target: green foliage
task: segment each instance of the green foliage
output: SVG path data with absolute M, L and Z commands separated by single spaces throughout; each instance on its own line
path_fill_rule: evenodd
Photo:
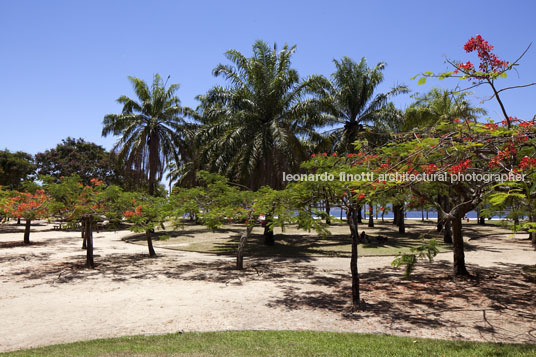
M 82 138 L 76 139 L 69 137 L 61 141 L 56 147 L 35 155 L 36 163 L 39 175 L 53 177 L 58 183 L 62 177 L 66 177 L 74 175 L 78 176 L 81 183 L 85 185 L 89 185 L 91 179 L 96 178 L 109 183 L 114 177 L 116 173 L 115 163 L 112 157 L 102 146 L 86 141 Z
M 410 91 L 406 86 L 400 85 L 385 93 L 377 93 L 377 87 L 382 83 L 384 78 L 383 74 L 386 64 L 382 61 L 372 68 L 368 67 L 365 57 L 358 64 L 348 57 L 344 57 L 340 60 L 334 60 L 336 71 L 331 75 L 332 79 L 327 90 L 327 95 L 326 99 L 330 106 L 330 124 L 340 126 L 330 132 L 328 139 L 334 150 L 339 153 L 348 153 L 353 152 L 353 144 L 358 138 L 358 134 L 366 131 L 364 125 L 375 125 L 377 130 L 379 124 L 396 118 L 399 114 L 395 108 L 388 103 L 388 99 L 395 95 Z M 378 135 L 372 135 L 376 140 Z
M 296 70 L 291 67 L 291 59 L 297 47 L 285 45 L 280 51 L 275 45 L 271 47 L 263 41 L 256 41 L 253 46 L 253 55 L 248 57 L 236 50 L 226 51 L 226 57 L 232 64 L 220 64 L 213 71 L 214 75 L 225 80 L 228 85 L 213 87 L 205 96 L 200 96 L 199 119 L 203 124 L 197 137 L 200 148 L 199 158 L 204 169 L 224 175 L 234 182 L 241 183 L 255 190 L 265 185 L 275 188 L 282 188 L 282 172 L 293 172 L 307 156 L 305 141 L 318 139 L 320 135 L 314 130 L 326 124 L 326 119 L 322 112 L 323 104 L 321 95 L 328 82 L 323 77 L 313 76 L 301 80 Z
M 392 261 L 391 266 L 396 267 L 405 266 L 404 278 L 409 278 L 417 263 L 418 259 L 422 260 L 425 259 L 432 263 L 434 258 L 439 252 L 438 242 L 434 239 L 429 240 L 427 241 L 423 239 L 422 245 L 410 249 L 414 254 L 400 254 Z
M 10 189 L 20 190 L 22 182 L 29 179 L 34 175 L 36 167 L 35 167 L 32 156 L 24 152 L 17 152 L 13 153 L 7 150 L 2 150 L 0 153 L 0 186 L 4 186 Z
M 129 77 L 139 101 L 137 101 L 124 95 L 118 98 L 117 102 L 123 105 L 123 111 L 119 114 L 109 114 L 104 117 L 102 135 L 106 136 L 110 134 L 121 136 L 113 150 L 118 153 L 119 160 L 125 161 L 128 167 L 132 167 L 136 172 L 143 172 L 148 176 L 149 193 L 154 194 L 156 181 L 160 179 L 164 171 L 166 164 L 172 160 L 176 162 L 181 162 L 179 153 L 184 146 L 182 138 L 188 126 L 182 117 L 183 109 L 180 105 L 180 99 L 174 94 L 179 89 L 179 84 L 172 84 L 167 88 L 161 77 L 156 73 L 150 86 L 142 80 L 134 77 Z

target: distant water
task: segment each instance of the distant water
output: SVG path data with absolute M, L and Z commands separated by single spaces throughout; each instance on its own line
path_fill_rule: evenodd
M 422 214 L 420 210 L 413 210 L 411 211 L 406 211 L 406 219 L 422 219 Z M 341 209 L 338 207 L 332 207 L 330 210 L 330 215 L 336 218 L 341 217 Z M 437 219 L 437 210 L 428 210 L 428 219 Z M 476 219 L 478 214 L 474 211 L 470 211 L 470 212 L 466 214 L 466 217 L 470 219 Z M 391 211 L 384 214 L 384 219 L 393 219 L 393 212 Z M 492 219 L 501 219 L 505 217 L 506 213 L 502 215 L 493 216 Z M 342 215 L 343 218 L 347 218 L 344 209 Z M 378 213 L 378 219 L 381 219 L 381 212 Z M 374 218 L 376 218 L 376 212 L 373 213 Z M 426 211 L 425 210 L 424 216 L 426 220 Z M 367 216 L 368 219 L 368 213 Z

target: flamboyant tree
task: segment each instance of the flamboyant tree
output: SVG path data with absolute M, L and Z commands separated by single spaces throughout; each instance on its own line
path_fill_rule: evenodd
M 164 223 L 168 215 L 168 201 L 164 198 L 150 196 L 142 193 L 125 193 L 124 196 L 123 201 L 129 203 L 127 208 L 123 213 L 126 220 L 131 223 L 130 230 L 136 232 L 144 233 L 146 238 L 150 257 L 157 257 L 153 246 L 153 232 L 159 227 L 165 229 Z
M 34 193 L 13 191 L 8 194 L 9 198 L 5 199 L 1 208 L 5 214 L 18 219 L 25 219 L 24 244 L 30 244 L 30 238 L 31 222 L 34 220 L 48 217 L 50 198 L 43 189 L 37 189 Z
M 107 215 L 108 209 L 107 205 L 111 198 L 110 191 L 118 192 L 121 191 L 111 187 L 106 188 L 102 180 L 96 179 L 91 179 L 89 185 L 83 185 L 77 176 L 66 177 L 61 178 L 60 182 L 46 182 L 45 187 L 46 189 L 54 199 L 54 203 L 52 207 L 53 213 L 60 215 L 68 222 L 73 225 L 81 222 L 84 232 L 83 236 L 86 243 L 86 267 L 91 268 L 95 268 L 93 249 L 93 231 L 97 222 Z

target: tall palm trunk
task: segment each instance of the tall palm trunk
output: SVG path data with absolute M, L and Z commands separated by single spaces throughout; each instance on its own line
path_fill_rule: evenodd
M 149 139 L 149 178 L 148 182 L 149 186 L 149 195 L 153 196 L 155 192 L 155 188 L 156 178 L 158 166 L 159 157 L 158 152 L 158 137 L 157 133 L 152 133 Z

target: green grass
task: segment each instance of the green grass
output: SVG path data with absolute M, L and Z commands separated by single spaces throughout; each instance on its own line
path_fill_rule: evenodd
M 104 339 L 52 346 L 4 354 L 8 356 L 175 356 L 379 356 L 384 357 L 393 356 L 536 356 L 536 349 L 534 345 L 518 345 L 437 340 L 400 337 L 380 335 L 301 331 L 228 331 L 220 332 L 173 334 L 145 337 L 140 336 Z
M 262 228 L 256 227 L 246 247 L 246 256 L 277 256 L 288 257 L 311 256 L 330 256 L 349 257 L 351 253 L 350 239 L 347 225 L 339 223 L 329 227 L 333 235 L 327 238 L 320 238 L 315 234 L 311 234 L 289 227 L 282 233 L 276 229 L 276 244 L 272 246 L 263 245 Z M 235 224 L 226 226 L 214 233 L 201 226 L 187 226 L 185 230 L 160 232 L 166 239 L 156 241 L 156 246 L 176 250 L 190 251 L 228 255 L 235 255 L 239 238 L 243 231 L 243 227 Z M 434 232 L 435 225 L 415 223 L 408 227 L 407 234 L 401 235 L 396 232 L 396 228 L 389 223 L 377 224 L 375 228 L 369 228 L 363 225 L 359 228 L 360 232 L 364 230 L 373 237 L 380 236 L 387 237 L 387 242 L 379 242 L 373 238 L 370 243 L 359 244 L 359 256 L 388 255 L 396 255 L 400 253 L 409 253 L 411 248 L 419 246 L 422 242 L 421 234 L 425 234 L 428 238 L 435 237 L 439 242 L 440 251 L 446 251 L 450 247 L 441 243 L 443 239 Z M 132 242 L 146 245 L 144 235 L 128 238 Z

